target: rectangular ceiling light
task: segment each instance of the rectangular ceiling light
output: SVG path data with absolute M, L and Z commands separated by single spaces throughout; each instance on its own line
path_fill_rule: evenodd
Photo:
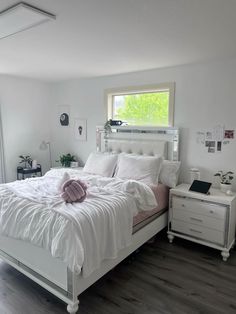
M 56 16 L 27 4 L 22 2 L 21 2 L 1 12 L 0 13 L 0 39 L 1 39 L 36 26 L 48 21 L 52 20 L 56 18 Z

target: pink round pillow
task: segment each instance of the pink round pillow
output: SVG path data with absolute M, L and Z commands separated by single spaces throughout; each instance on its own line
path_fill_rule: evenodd
M 68 203 L 79 202 L 83 202 L 86 197 L 87 193 L 86 194 L 87 187 L 85 183 L 79 180 L 70 179 L 65 182 L 62 187 L 62 192 L 61 196 L 64 200 L 64 201 Z

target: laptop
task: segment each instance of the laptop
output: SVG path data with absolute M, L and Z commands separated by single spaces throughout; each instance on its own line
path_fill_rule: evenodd
M 207 182 L 198 180 L 194 180 L 192 184 L 189 189 L 189 191 L 202 193 L 205 194 L 210 194 L 209 192 L 210 186 L 211 188 L 212 183 Z

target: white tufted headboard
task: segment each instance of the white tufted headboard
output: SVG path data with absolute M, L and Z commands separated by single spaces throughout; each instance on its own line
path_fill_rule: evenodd
M 122 152 L 139 154 L 152 155 L 158 154 L 162 155 L 165 159 L 174 160 L 179 160 L 179 130 L 176 128 L 133 127 L 130 126 L 112 127 L 110 133 L 106 133 L 103 127 L 98 126 L 96 131 L 97 137 L 97 151 L 105 151 L 121 153 Z

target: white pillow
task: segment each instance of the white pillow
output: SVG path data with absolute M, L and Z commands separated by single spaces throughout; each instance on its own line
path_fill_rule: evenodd
M 159 182 L 171 188 L 172 188 L 176 187 L 178 180 L 180 170 L 180 166 L 181 162 L 179 161 L 174 161 L 164 160 L 161 167 L 159 178 Z
M 138 155 L 126 154 L 120 153 L 118 161 L 117 170 L 115 176 L 122 179 L 132 179 L 140 181 L 147 184 L 154 184 L 158 182 L 158 177 L 162 161 L 163 160 L 161 156 L 150 156 Z
M 117 165 L 117 158 L 118 158 L 117 154 L 101 153 L 91 153 L 89 156 L 83 169 L 83 171 L 88 173 L 93 174 L 99 175 L 107 177 L 112 177 L 114 173 L 116 165 Z

